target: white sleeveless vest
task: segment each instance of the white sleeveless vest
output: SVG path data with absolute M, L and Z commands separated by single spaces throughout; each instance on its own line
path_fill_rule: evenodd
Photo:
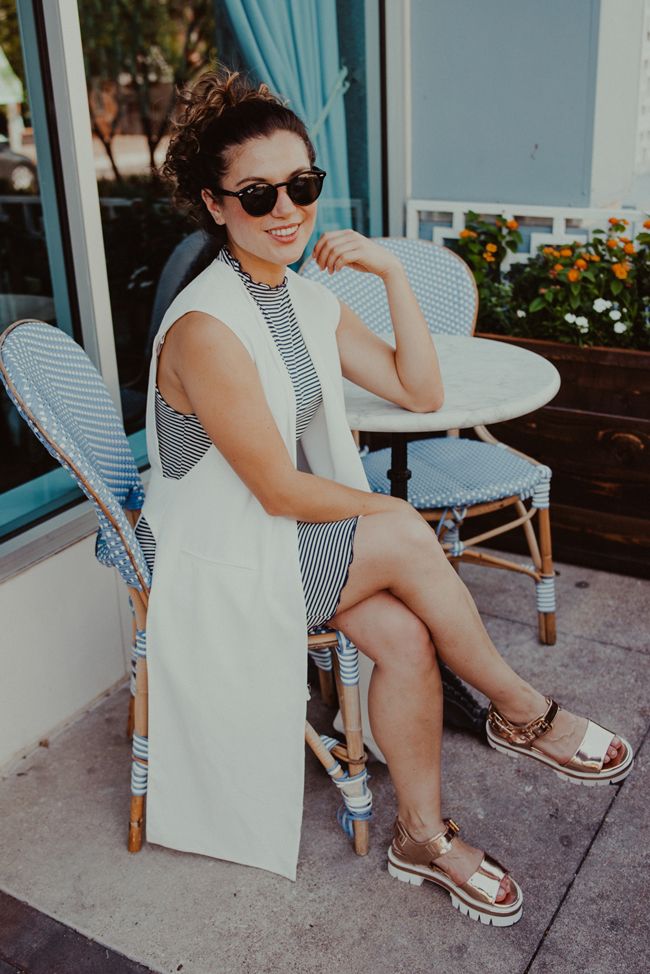
M 256 365 L 272 413 L 292 459 L 296 463 L 296 424 L 294 391 L 284 363 L 258 307 L 233 268 L 216 260 L 178 295 L 166 313 L 155 341 L 148 388 L 147 439 L 152 474 L 143 511 L 158 542 L 147 621 L 149 685 L 149 783 L 147 807 L 147 839 L 161 845 L 264 868 L 295 880 L 302 815 L 304 768 L 304 724 L 306 715 L 307 645 L 305 610 L 298 556 L 296 520 L 269 515 L 213 445 L 182 480 L 166 479 L 162 474 L 155 421 L 154 398 L 158 356 L 168 328 L 185 313 L 198 310 L 221 320 L 237 335 Z M 289 292 L 301 330 L 322 386 L 323 402 L 300 442 L 311 472 L 361 490 L 370 489 L 345 417 L 340 364 L 335 336 L 340 313 L 338 301 L 326 288 L 287 270 Z M 365 684 L 372 667 L 364 665 Z

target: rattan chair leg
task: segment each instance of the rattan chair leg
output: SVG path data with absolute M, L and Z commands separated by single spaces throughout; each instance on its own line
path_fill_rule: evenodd
M 332 671 L 328 671 L 320 669 L 318 669 L 320 693 L 324 704 L 329 707 L 333 707 L 337 705 L 337 695 Z
M 133 695 L 130 695 L 129 700 L 126 735 L 129 740 L 132 738 L 135 724 L 135 699 Z
M 340 707 L 344 725 L 349 774 L 353 776 L 364 770 L 366 766 L 366 753 L 364 749 L 359 689 L 358 683 L 351 685 L 347 685 L 342 681 L 338 656 L 336 651 L 333 655 L 333 666 Z M 365 820 L 357 820 L 353 822 L 354 840 L 354 847 L 356 854 L 362 856 L 367 854 L 369 849 L 369 822 Z
M 541 554 L 532 521 L 525 521 L 522 525 L 531 556 L 534 565 L 537 571 L 541 571 Z M 517 501 L 515 507 L 521 517 L 526 513 L 526 507 L 522 501 Z
M 145 747 L 148 734 L 148 679 L 146 658 L 139 656 L 136 663 L 135 678 L 135 694 L 132 698 L 134 705 L 134 747 L 136 737 L 144 739 Z M 143 839 L 143 824 L 146 790 L 146 778 L 145 776 L 144 793 L 131 794 L 128 841 L 127 846 L 129 852 L 135 853 L 140 851 Z M 130 590 L 135 615 L 136 627 L 143 632 L 146 630 L 146 618 L 147 596 L 135 590 Z M 145 758 L 139 757 L 140 769 L 145 765 Z
M 554 574 L 552 555 L 550 520 L 550 513 L 548 508 L 540 508 L 538 512 L 539 540 L 542 564 L 541 569 L 542 578 L 553 578 Z M 538 613 L 539 627 L 539 637 L 541 642 L 547 645 L 554 645 L 556 641 L 556 616 L 555 611 Z
M 128 842 L 128 851 L 132 853 L 138 853 L 142 847 L 144 808 L 145 796 L 138 796 L 132 795 L 130 805 L 130 816 Z
M 136 667 L 136 684 L 134 733 L 141 738 L 147 738 L 148 730 L 148 683 L 146 659 L 139 658 Z M 145 794 L 133 794 L 131 799 L 128 846 L 129 852 L 137 852 L 141 850 L 143 833 L 143 822 Z
M 132 739 L 134 728 L 134 688 L 133 686 L 134 678 L 136 631 L 137 627 L 136 622 L 135 611 L 132 599 L 129 602 L 131 610 L 132 637 L 130 667 L 129 673 L 130 683 L 130 694 L 127 721 L 126 735 L 128 740 Z

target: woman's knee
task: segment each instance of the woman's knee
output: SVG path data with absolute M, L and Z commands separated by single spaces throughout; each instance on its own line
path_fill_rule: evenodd
M 414 509 L 406 509 L 404 513 L 398 512 L 385 515 L 387 519 L 383 527 L 387 549 L 391 558 L 395 560 L 406 561 L 418 556 L 444 558 L 444 553 L 433 529 Z
M 376 644 L 377 662 L 385 666 L 398 667 L 405 667 L 412 671 L 427 672 L 435 662 L 435 651 L 428 628 L 419 617 L 393 596 L 387 596 L 394 602 L 389 610 L 382 615 L 381 624 L 377 626 Z

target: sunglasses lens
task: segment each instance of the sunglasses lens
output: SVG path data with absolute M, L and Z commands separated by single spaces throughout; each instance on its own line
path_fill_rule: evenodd
M 241 203 L 244 209 L 249 215 L 256 216 L 262 216 L 271 212 L 275 205 L 277 198 L 277 191 L 271 184 L 257 184 L 250 187 L 240 198 Z
M 297 176 L 289 182 L 287 189 L 290 197 L 293 202 L 299 205 L 308 205 L 314 202 L 319 196 L 321 192 L 323 177 L 315 173 L 305 173 Z

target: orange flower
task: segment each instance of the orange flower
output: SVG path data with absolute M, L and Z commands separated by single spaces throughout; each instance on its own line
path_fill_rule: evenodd
M 558 263 L 554 265 L 554 270 L 557 272 L 561 271 L 564 269 L 564 265 L 560 263 Z
M 517 221 L 513 219 L 512 219 L 508 221 L 507 221 L 506 225 L 508 229 L 513 230 L 517 230 L 519 225 Z
M 590 260 L 595 262 L 599 262 L 601 259 L 599 255 L 597 254 L 592 254 L 588 255 Z
M 629 255 L 633 255 L 635 253 L 635 249 L 634 245 L 630 242 L 629 242 L 625 244 L 624 248 L 624 252 Z
M 488 262 L 494 262 L 495 258 L 492 254 L 487 251 L 483 253 L 483 256 L 487 263 Z
M 585 270 L 586 269 L 588 265 L 586 260 L 582 258 L 578 258 L 575 263 L 575 267 L 581 270 Z
M 470 238 L 477 238 L 477 233 L 469 229 L 464 229 L 460 232 L 459 236 L 461 239 Z
M 610 217 L 608 221 L 611 225 L 615 225 L 623 222 L 625 222 L 616 217 Z
M 549 246 L 547 246 L 543 248 L 543 253 L 547 256 L 555 256 L 555 252 L 556 253 L 554 248 Z M 649 223 L 650 225 L 650 221 L 648 221 Z
M 568 271 L 567 277 L 570 282 L 575 282 L 579 280 L 581 276 L 579 271 L 573 268 Z
M 643 224 L 643 227 L 647 229 L 650 229 L 650 220 L 646 220 Z
M 619 239 L 622 243 L 630 243 L 630 238 L 626 236 L 620 236 Z
M 614 238 L 610 238 L 606 241 L 607 245 L 610 249 L 615 249 L 619 246 L 618 241 Z
M 497 247 L 494 243 L 488 243 L 486 246 L 486 251 L 493 254 L 497 252 L 498 248 Z
M 628 275 L 629 267 L 628 263 L 618 262 L 612 264 L 612 270 L 616 277 L 620 280 L 625 280 Z
M 560 256 L 565 257 L 571 257 L 572 255 L 572 250 L 569 248 L 564 248 L 560 250 Z

